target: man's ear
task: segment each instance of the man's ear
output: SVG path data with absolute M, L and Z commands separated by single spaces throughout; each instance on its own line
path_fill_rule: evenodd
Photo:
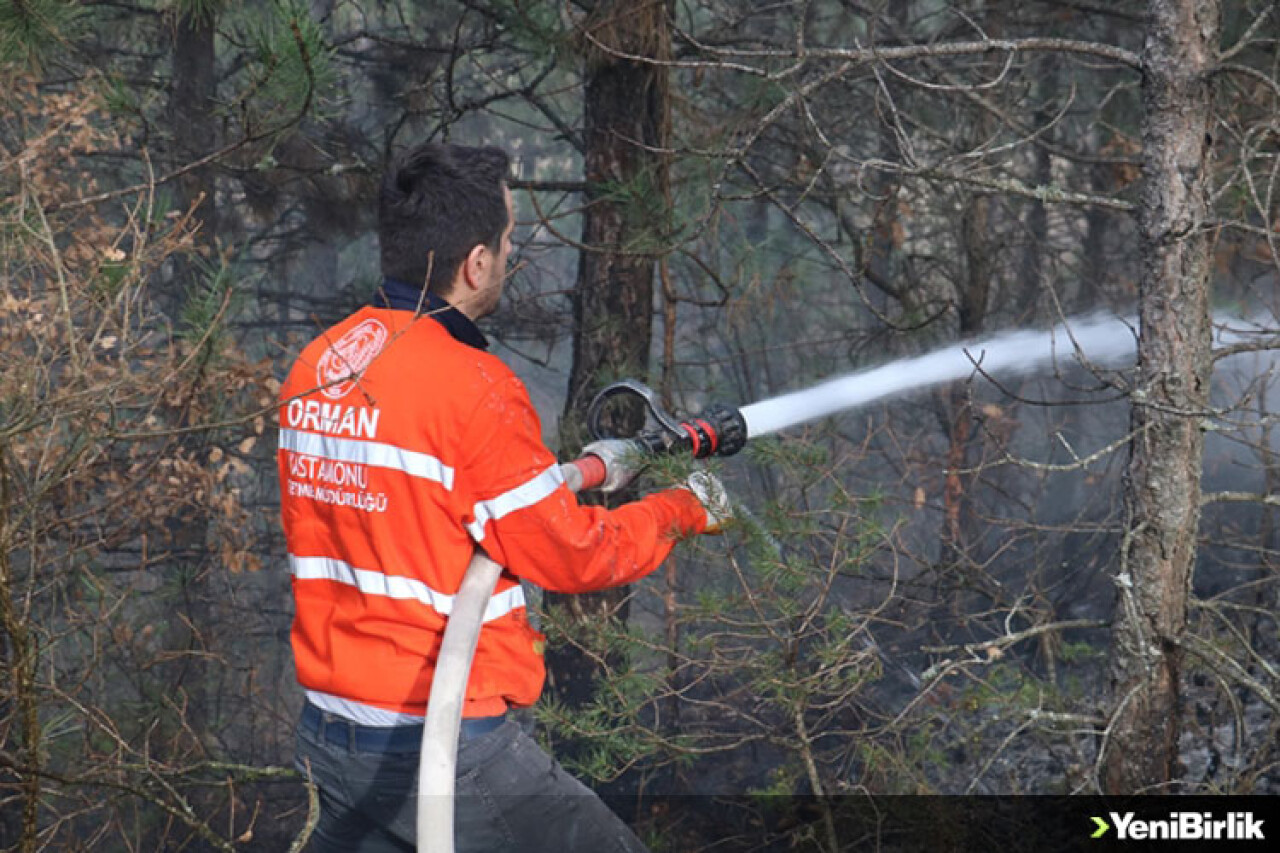
M 484 283 L 488 264 L 492 262 L 488 248 L 482 244 L 477 244 L 469 252 L 463 262 L 462 268 L 464 283 L 474 289 Z

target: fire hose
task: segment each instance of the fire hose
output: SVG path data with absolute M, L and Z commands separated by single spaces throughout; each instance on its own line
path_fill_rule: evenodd
M 420 756 L 416 833 L 418 853 L 454 853 L 454 794 L 458 745 L 465 692 L 487 605 L 503 568 L 478 549 L 465 573 L 449 613 L 429 695 Z M 748 435 L 747 423 L 737 408 L 721 404 L 712 405 L 698 416 L 679 421 L 664 410 L 653 391 L 639 382 L 624 380 L 602 389 L 588 409 L 588 427 L 593 439 L 612 438 L 603 426 L 608 408 L 624 398 L 638 399 L 654 424 L 628 439 L 640 455 L 687 454 L 695 458 L 732 455 L 744 448 Z M 598 487 L 605 481 L 605 463 L 597 456 L 587 455 L 560 467 L 567 486 L 576 493 Z

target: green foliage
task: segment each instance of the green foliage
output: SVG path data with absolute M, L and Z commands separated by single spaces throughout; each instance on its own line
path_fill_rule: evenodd
M 840 607 L 830 590 L 848 574 L 856 574 L 883 539 L 879 528 L 859 521 L 856 504 L 838 498 L 831 477 L 822 474 L 831 463 L 823 446 L 801 442 L 764 441 L 750 452 L 753 461 L 768 457 L 781 491 L 773 501 L 750 500 L 757 512 L 742 512 L 723 537 L 691 541 L 680 548 L 681 577 L 688 578 L 676 612 L 666 611 L 663 619 L 675 621 L 677 647 L 669 647 L 672 627 L 634 619 L 628 627 L 596 622 L 575 630 L 571 640 L 616 663 L 607 674 L 594 704 L 572 713 L 548 700 L 539 708 L 539 718 L 555 735 L 587 743 L 574 767 L 601 780 L 638 765 L 651 773 L 680 761 L 695 778 L 702 767 L 722 766 L 735 743 L 765 740 L 780 753 L 742 783 L 765 795 L 791 794 L 802 788 L 840 790 L 835 774 L 845 745 L 842 738 L 821 737 L 835 728 L 854 728 L 853 712 L 883 677 L 883 662 L 863 644 L 867 616 Z M 685 457 L 653 459 L 650 477 L 659 484 L 680 482 L 696 464 Z M 649 597 L 659 594 L 655 581 L 645 581 L 635 607 L 645 610 Z M 709 467 L 727 478 L 736 463 L 716 459 Z M 553 616 L 547 632 L 563 637 L 564 628 Z M 681 713 L 679 727 L 670 723 L 672 713 Z M 819 778 L 810 778 L 809 767 L 818 767 Z M 701 707 L 724 709 L 708 716 Z M 801 495 L 813 508 L 798 506 Z
M 914 730 L 905 743 L 867 738 L 857 740 L 851 748 L 856 767 L 854 781 L 860 788 L 890 794 L 928 794 L 934 792 L 928 780 L 928 770 L 941 756 L 930 744 L 930 733 L 922 726 Z
M 24 69 L 33 70 L 40 68 L 54 52 L 69 45 L 80 31 L 85 13 L 80 4 L 69 0 L 0 0 L 0 64 L 17 66 Z
M 178 333 L 180 338 L 201 350 L 203 355 L 211 355 L 221 350 L 225 341 L 224 336 L 230 320 L 235 316 L 242 300 L 236 271 L 229 261 L 222 259 L 215 264 L 196 255 L 193 259 L 193 275 L 186 288 Z
M 641 722 L 647 702 L 660 690 L 660 677 L 656 672 L 639 670 L 629 663 L 610 675 L 606 687 L 585 707 L 570 709 L 557 701 L 550 691 L 546 691 L 534 709 L 535 717 L 547 730 L 561 737 L 570 737 L 582 746 L 561 759 L 573 772 L 598 781 L 611 781 L 631 766 L 647 761 L 657 754 L 660 745 Z
M 1106 657 L 1106 648 L 1086 641 L 1063 642 L 1058 650 L 1058 656 L 1065 663 L 1085 662 Z
M 267 14 L 253 16 L 249 21 L 250 37 L 253 47 L 250 84 L 239 100 L 248 110 L 256 132 L 261 132 L 264 125 L 283 131 L 290 129 L 305 116 L 323 112 L 323 105 L 334 89 L 337 77 L 332 61 L 333 50 L 328 44 L 320 24 L 311 15 L 307 4 L 299 0 L 272 0 Z
M 555 2 L 521 2 L 517 0 L 496 0 L 492 5 L 491 12 L 501 23 L 503 33 L 527 56 L 539 62 L 551 62 L 566 49 L 568 40 L 562 25 L 560 10 Z
M 624 231 L 627 241 L 623 249 L 628 252 L 661 254 L 668 250 L 669 235 L 668 231 L 669 209 L 666 196 L 656 182 L 654 174 L 647 170 L 638 171 L 628 182 L 610 181 L 597 186 L 598 199 L 602 202 L 617 206 L 621 211 L 626 226 Z
M 749 796 L 753 798 L 767 809 L 774 807 L 785 801 L 781 798 L 787 798 L 795 794 L 797 785 L 802 777 L 801 769 L 798 764 L 791 762 L 771 768 L 765 783 L 747 792 Z

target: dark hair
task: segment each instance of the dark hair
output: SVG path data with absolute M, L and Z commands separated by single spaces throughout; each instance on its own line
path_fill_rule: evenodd
M 430 292 L 447 296 L 461 263 L 476 245 L 484 244 L 496 251 L 509 219 L 503 190 L 510 167 L 509 155 L 497 148 L 428 143 L 405 151 L 393 158 L 383 178 L 380 194 L 378 219 L 382 275 L 419 286 L 426 282 Z

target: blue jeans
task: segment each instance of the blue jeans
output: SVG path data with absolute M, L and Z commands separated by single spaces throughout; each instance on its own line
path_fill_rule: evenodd
M 591 790 L 568 774 L 528 736 L 514 719 L 508 719 L 494 730 L 459 743 L 455 812 L 455 853 L 543 853 L 645 853 L 646 848 L 628 827 Z M 403 744 L 377 751 L 363 749 L 354 735 L 364 728 L 322 712 L 318 728 L 300 723 L 297 734 L 297 765 L 314 780 L 320 796 L 320 819 L 307 849 L 313 853 L 412 853 L 415 849 L 417 780 L 420 727 L 410 728 Z

